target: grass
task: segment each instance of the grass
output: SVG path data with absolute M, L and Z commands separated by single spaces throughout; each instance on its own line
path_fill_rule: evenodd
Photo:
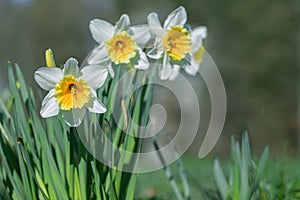
M 231 196 L 224 199 L 235 199 L 239 200 L 244 198 L 245 200 L 256 199 L 266 199 L 264 200 L 274 199 L 295 200 L 300 199 L 300 158 L 296 157 L 288 157 L 274 158 L 269 156 L 266 162 L 265 168 L 260 178 L 260 181 L 256 189 L 259 189 L 260 197 L 235 197 Z M 214 162 L 217 160 L 210 157 L 204 159 L 200 159 L 195 156 L 187 155 L 182 158 L 190 185 L 191 195 L 191 199 L 222 199 L 221 192 L 217 185 L 217 180 L 215 179 Z M 162 171 L 157 171 L 137 176 L 137 196 L 145 198 L 140 199 L 176 199 L 169 184 Z M 224 173 L 224 176 L 227 181 L 234 166 L 234 163 L 232 159 L 222 159 L 219 163 Z M 232 185 L 237 185 L 237 180 L 230 180 Z M 252 186 L 253 180 L 251 183 L 249 175 L 247 176 L 248 183 Z M 172 164 L 171 168 L 176 171 L 176 164 Z M 259 158 L 258 156 L 254 156 L 256 162 L 258 162 Z M 178 174 L 175 174 L 175 178 L 178 178 Z M 239 172 L 237 173 L 240 175 L 243 173 Z M 227 192 L 233 192 L 230 190 L 226 191 Z M 240 196 L 243 193 L 239 193 Z
M 200 159 L 196 157 L 189 155 L 185 155 L 182 159 L 188 179 L 190 184 L 191 195 L 191 199 L 201 199 L 202 196 L 201 191 L 203 189 L 207 190 L 209 188 L 214 188 L 215 184 L 214 183 L 212 165 L 213 160 L 211 158 L 205 159 Z M 169 182 L 162 170 L 158 170 L 160 171 L 150 172 L 145 174 L 141 174 L 137 176 L 137 187 L 136 191 L 137 197 L 143 197 L 142 199 L 153 197 L 160 199 L 176 199 Z M 177 168 L 177 164 L 173 163 L 170 167 L 172 172 L 176 172 Z M 173 173 L 175 179 L 179 180 L 179 173 Z M 181 190 L 183 188 L 180 186 Z

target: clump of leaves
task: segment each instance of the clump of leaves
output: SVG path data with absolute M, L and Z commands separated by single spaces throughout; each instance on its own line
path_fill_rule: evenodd
M 227 179 L 225 175 L 218 159 L 216 158 L 214 161 L 214 175 L 218 190 L 219 198 L 224 199 L 242 200 L 261 199 L 269 199 L 268 193 L 261 189 L 261 184 L 264 185 L 265 178 L 264 174 L 266 167 L 268 156 L 268 147 L 265 148 L 258 162 L 255 162 L 251 155 L 251 151 L 248 136 L 246 132 L 242 138 L 242 146 L 232 137 L 231 153 L 231 157 L 232 161 L 229 167 L 229 175 Z
M 291 199 L 295 200 L 300 199 L 300 179 L 293 175 L 293 172 L 287 172 L 282 165 L 276 169 L 276 164 L 268 159 L 268 147 L 265 148 L 259 160 L 256 162 L 252 156 L 248 136 L 246 132 L 242 138 L 242 143 L 241 145 L 232 137 L 231 152 L 231 162 L 229 166 L 229 174 L 227 179 L 217 157 L 214 161 L 214 175 L 217 188 L 217 195 L 214 194 L 214 199 L 250 200 L 254 200 L 258 199 L 262 200 L 277 199 L 284 199 L 286 200 Z
M 299 200 L 300 198 L 300 182 L 299 173 L 297 174 L 298 165 L 297 165 L 294 170 L 292 166 L 291 167 L 292 163 L 289 159 L 288 161 L 280 162 L 279 166 L 277 166 L 272 162 L 268 171 L 270 171 L 269 176 L 268 178 L 269 182 L 268 184 L 260 184 L 260 189 L 264 192 L 269 194 L 269 199 L 280 199 L 289 200 L 287 199 Z M 288 165 L 286 164 L 289 163 Z
M 21 70 L 17 64 L 15 68 L 15 74 L 10 62 L 8 68 L 9 88 L 9 92 L 1 96 L 0 103 L 0 199 L 32 200 L 43 199 L 59 200 L 70 199 L 78 200 L 95 199 L 134 199 L 135 178 L 134 174 L 124 172 L 109 168 L 98 161 L 86 150 L 78 136 L 76 129 L 68 127 L 64 122 L 60 116 L 50 118 L 46 120 L 40 118 L 34 96 L 32 88 L 27 85 L 24 79 Z

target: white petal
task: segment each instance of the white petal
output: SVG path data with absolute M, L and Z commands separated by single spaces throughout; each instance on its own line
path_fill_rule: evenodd
M 106 79 L 108 74 L 108 70 L 106 67 L 99 65 L 88 65 L 81 69 L 81 72 L 82 74 L 80 78 L 87 82 L 89 87 L 96 89 L 102 86 L 104 83 Z
M 132 37 L 139 45 L 139 46 L 143 47 L 150 39 L 151 38 L 149 26 L 147 25 L 136 25 L 138 26 L 134 26 L 130 27 L 130 31 L 132 31 Z
M 59 106 L 57 102 L 55 96 L 54 98 L 55 92 L 55 91 L 53 88 L 46 96 L 43 100 L 42 102 L 42 106 L 40 112 L 41 116 L 44 118 L 52 117 L 53 116 L 58 115 L 59 111 Z
M 122 32 L 123 31 L 127 31 L 130 25 L 130 20 L 128 15 L 124 14 L 120 17 L 120 18 L 118 22 L 116 22 L 115 28 L 115 32 L 118 33 Z
M 74 58 L 69 58 L 66 62 L 64 66 L 63 72 L 64 70 L 64 76 L 68 75 L 72 75 L 76 77 L 78 77 L 79 70 L 78 61 Z
M 200 26 L 196 27 L 193 29 L 191 34 L 192 38 L 194 38 L 201 37 L 199 38 L 203 39 L 207 38 L 207 27 L 203 26 Z
M 178 65 L 173 65 L 173 68 L 172 73 L 169 78 L 170 82 L 171 81 L 175 80 L 178 76 L 180 71 L 180 66 Z
M 171 75 L 173 71 L 172 67 L 169 61 L 169 57 L 165 54 L 167 53 L 165 53 L 163 61 L 163 64 L 159 72 L 159 75 L 161 80 L 165 80 L 169 79 L 169 78 Z
M 187 15 L 186 11 L 184 7 L 180 6 L 171 13 L 168 16 L 164 23 L 164 25 L 163 27 L 168 29 L 172 26 L 179 25 L 183 25 L 185 24 L 187 19 Z
M 197 63 L 192 57 L 191 62 L 189 65 L 184 66 L 184 68 L 187 74 L 194 76 L 198 73 L 200 65 L 201 64 Z
M 202 40 L 206 38 L 207 36 L 207 28 L 204 26 L 201 26 L 194 28 L 191 34 L 192 48 L 195 49 L 201 46 L 202 44 Z
M 87 62 L 90 64 L 99 64 L 103 62 L 107 57 L 107 52 L 106 48 L 104 44 L 97 46 L 96 48 L 92 50 L 92 51 L 87 57 Z
M 97 19 L 95 19 L 91 21 L 89 25 L 90 30 L 95 41 L 96 41 L 100 44 L 112 37 L 113 33 L 113 26 L 109 23 L 103 20 Z
M 151 13 L 147 16 L 147 20 L 150 28 L 155 27 L 155 28 L 159 27 L 157 28 L 162 28 L 161 24 L 159 20 L 159 18 L 157 14 L 158 13 L 151 12 L 153 13 Z
M 66 123 L 71 127 L 76 127 L 80 125 L 85 114 L 86 110 L 85 106 L 84 108 L 80 109 L 63 110 L 61 110 L 62 116 Z
M 37 70 L 34 75 L 34 78 L 41 88 L 48 91 L 55 87 L 56 83 L 60 81 L 63 77 L 63 72 L 60 68 L 52 67 L 42 67 Z
M 106 112 L 106 108 L 104 104 L 97 98 L 96 93 L 93 89 L 92 92 L 92 100 L 94 100 L 90 103 L 89 104 L 87 107 L 90 112 L 97 113 L 104 113 Z
M 148 52 L 147 55 L 149 57 L 153 59 L 158 59 L 162 57 L 163 51 L 156 48 L 154 48 Z
M 149 66 L 149 62 L 147 58 L 145 53 L 143 52 L 141 48 L 138 48 L 138 53 L 139 59 L 136 65 L 133 66 L 137 69 L 139 69 L 144 70 L 148 68 Z
M 162 27 L 160 22 L 159 21 L 158 15 L 155 13 L 150 13 L 147 18 L 150 30 L 150 32 L 153 37 L 157 37 L 162 38 L 166 33 L 166 32 Z
M 147 56 L 148 56 L 153 59 L 158 59 L 162 57 L 163 52 L 162 43 L 161 45 L 161 41 L 158 37 L 155 41 L 154 46 L 147 54 Z

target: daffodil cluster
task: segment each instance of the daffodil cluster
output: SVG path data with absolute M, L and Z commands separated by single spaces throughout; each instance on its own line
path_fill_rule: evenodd
M 202 26 L 192 29 L 186 24 L 187 18 L 187 13 L 183 7 L 179 7 L 170 13 L 162 25 L 156 13 L 150 13 L 147 18 L 148 24 L 132 26 L 128 15 L 124 14 L 120 18 L 114 25 L 106 21 L 99 19 L 95 19 L 91 21 L 89 27 L 93 38 L 97 43 L 96 48 L 91 51 L 87 58 L 87 65 L 80 70 L 76 59 L 72 58 L 68 59 L 64 65 L 63 69 L 56 67 L 54 62 L 47 58 L 47 67 L 42 67 L 35 72 L 35 80 L 41 87 L 49 92 L 44 99 L 42 103 L 42 107 L 40 112 L 42 117 L 51 117 L 60 113 L 68 125 L 74 127 L 79 126 L 86 112 L 102 113 L 106 112 L 106 108 L 98 98 L 96 90 L 104 84 L 109 73 L 113 79 L 115 76 L 115 71 L 125 66 L 139 70 L 147 70 L 148 68 L 158 67 L 158 75 L 161 80 L 174 80 L 183 68 L 189 75 L 197 75 L 204 51 L 202 41 L 207 37 L 207 31 L 206 27 Z M 157 63 L 151 67 L 150 63 Z
M 95 41 L 99 44 L 90 54 L 87 59 L 89 64 L 102 64 L 108 68 L 112 77 L 114 74 L 114 68 L 119 67 L 123 64 L 129 64 L 136 68 L 146 70 L 149 66 L 149 58 L 160 64 L 159 67 L 159 77 L 163 80 L 174 80 L 182 67 L 189 75 L 196 75 L 200 65 L 204 51 L 202 44 L 203 39 L 207 38 L 207 29 L 203 25 L 192 29 L 186 24 L 187 18 L 187 14 L 185 8 L 181 6 L 168 15 L 162 26 L 156 13 L 150 13 L 147 18 L 148 24 L 134 26 L 130 26 L 130 18 L 126 15 L 122 15 L 118 22 L 114 26 L 103 20 L 95 19 L 90 22 L 90 30 Z

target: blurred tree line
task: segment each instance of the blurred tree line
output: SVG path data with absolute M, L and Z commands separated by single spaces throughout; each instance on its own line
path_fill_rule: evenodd
M 256 150 L 260 152 L 266 144 L 270 145 L 273 152 L 279 154 L 286 150 L 290 153 L 296 152 L 299 145 L 299 77 L 299 27 L 299 3 L 295 0 L 284 1 L 280 0 L 256 0 L 246 1 L 228 0 L 224 1 L 214 0 L 153 0 L 149 1 L 133 0 L 113 0 L 109 1 L 101 0 L 74 0 L 70 1 L 50 0 L 0 0 L 0 69 L 1 75 L 0 88 L 6 86 L 6 62 L 10 60 L 20 64 L 29 83 L 35 85 L 32 75 L 36 68 L 44 65 L 44 51 L 49 47 L 53 49 L 58 63 L 63 63 L 68 57 L 73 56 L 82 61 L 95 44 L 90 35 L 88 27 L 89 19 L 100 18 L 113 22 L 117 20 L 122 13 L 128 13 L 132 20 L 133 24 L 146 22 L 146 15 L 152 11 L 159 13 L 162 21 L 169 12 L 180 5 L 184 5 L 188 12 L 189 23 L 193 26 L 204 25 L 208 27 L 209 35 L 205 43 L 206 48 L 218 66 L 223 78 L 227 92 L 228 104 L 228 109 L 225 127 L 216 151 L 230 146 L 228 137 L 231 133 L 238 135 L 243 129 L 248 129 Z

